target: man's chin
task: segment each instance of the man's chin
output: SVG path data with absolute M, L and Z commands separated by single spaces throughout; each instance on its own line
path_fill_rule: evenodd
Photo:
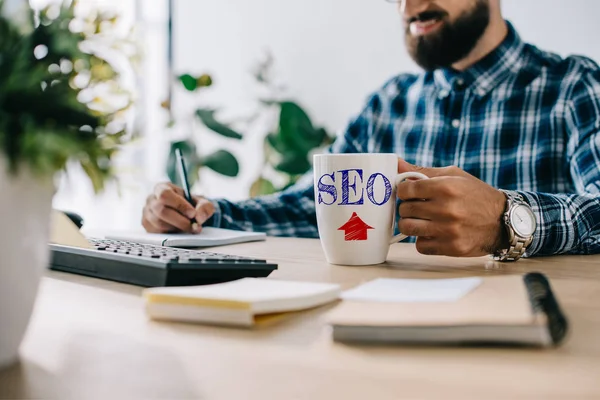
M 432 71 L 436 69 L 441 68 L 448 64 L 447 62 L 440 57 L 440 51 L 436 51 L 430 48 L 426 50 L 422 49 L 420 45 L 415 45 L 415 47 L 411 48 L 409 52 L 411 59 L 423 69 L 426 71 Z

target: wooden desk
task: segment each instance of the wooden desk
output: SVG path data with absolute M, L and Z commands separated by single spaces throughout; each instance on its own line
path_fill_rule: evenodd
M 272 239 L 264 243 L 252 243 L 219 248 L 224 253 L 268 258 L 279 263 L 279 270 L 270 276 L 274 279 L 287 279 L 341 283 L 346 288 L 377 277 L 430 278 L 524 273 L 538 270 L 547 274 L 571 323 L 571 335 L 561 348 L 549 350 L 490 348 L 380 347 L 351 346 L 333 343 L 323 317 L 332 306 L 293 315 L 275 326 L 253 330 L 246 330 L 149 321 L 144 314 L 140 288 L 66 274 L 49 272 L 43 282 L 35 313 L 22 349 L 22 364 L 0 374 L 0 398 L 140 398 L 264 399 L 345 399 L 451 398 L 496 399 L 534 398 L 554 399 L 600 398 L 600 257 L 560 257 L 526 260 L 513 264 L 495 263 L 486 258 L 460 260 L 418 255 L 412 245 L 394 245 L 387 264 L 375 267 L 343 267 L 326 265 L 318 240 Z

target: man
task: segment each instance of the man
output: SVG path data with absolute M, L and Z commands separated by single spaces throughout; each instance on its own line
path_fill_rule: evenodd
M 514 29 L 501 15 L 500 0 L 401 0 L 398 5 L 406 27 L 405 42 L 410 55 L 425 70 L 421 75 L 398 75 L 371 97 L 363 111 L 329 149 L 333 153 L 393 152 L 399 156 L 398 172 L 418 170 L 433 179 L 405 182 L 398 186 L 400 220 L 398 230 L 415 238 L 420 253 L 454 256 L 479 256 L 493 253 L 501 260 L 514 260 L 523 255 L 587 254 L 600 253 L 600 68 L 591 60 L 581 57 L 560 58 L 523 42 Z M 242 230 L 264 231 L 272 235 L 308 237 L 318 237 L 312 178 L 308 176 L 298 184 L 280 194 L 234 203 L 223 200 L 210 201 L 197 196 L 195 209 L 184 201 L 182 190 L 169 184 L 160 184 L 148 199 L 143 218 L 143 226 L 150 232 L 190 230 L 190 217 L 203 224 Z

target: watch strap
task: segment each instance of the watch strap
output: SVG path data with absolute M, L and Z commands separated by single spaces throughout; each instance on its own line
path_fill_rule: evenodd
M 510 211 L 517 205 L 523 205 L 528 206 L 521 195 L 514 192 L 502 190 L 499 190 L 504 193 L 507 199 L 505 212 L 503 216 L 503 221 L 507 230 L 508 236 L 509 247 L 496 252 L 494 255 L 494 260 L 499 261 L 516 261 L 522 257 L 531 243 L 534 236 L 528 238 L 524 238 L 516 234 L 512 226 L 510 219 Z
M 531 242 L 531 239 L 524 240 L 524 239 L 517 236 L 513 234 L 514 238 L 510 244 L 508 249 L 504 249 L 493 256 L 496 261 L 516 261 L 522 257 L 526 251 L 528 246 Z

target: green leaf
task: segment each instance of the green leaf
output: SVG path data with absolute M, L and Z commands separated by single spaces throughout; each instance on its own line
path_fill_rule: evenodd
M 288 152 L 295 152 L 298 156 L 302 155 L 306 155 L 313 149 L 321 145 L 328 137 L 327 132 L 322 128 L 315 128 L 307 114 L 297 103 L 287 101 L 281 103 L 278 138 Z M 286 152 L 280 149 L 279 152 Z
M 283 155 L 283 160 L 273 167 L 278 171 L 291 175 L 300 175 L 305 173 L 309 171 L 311 167 L 306 155 L 298 155 L 294 153 L 288 153 Z
M 225 137 L 240 140 L 244 137 L 243 136 L 226 125 L 216 120 L 215 115 L 216 110 L 208 109 L 199 109 L 195 112 L 197 116 L 206 127 L 219 134 Z
M 304 134 L 302 138 L 304 141 L 309 151 L 324 144 L 328 142 L 329 136 L 327 132 L 324 128 L 318 128 L 310 131 L 300 131 Z
M 188 74 L 184 74 L 184 75 L 179 76 L 179 80 L 183 85 L 185 89 L 192 92 L 196 90 L 197 86 L 197 80 L 192 76 Z
M 286 147 L 281 141 L 279 137 L 279 135 L 271 133 L 266 136 L 266 140 L 270 147 L 274 149 L 276 151 L 280 153 L 285 153 L 289 151 Z
M 266 179 L 261 176 L 251 185 L 250 192 L 250 197 L 254 197 L 271 194 L 275 193 L 277 190 L 274 185 L 270 180 Z
M 175 151 L 178 147 L 180 149 L 185 162 L 189 185 L 192 186 L 198 181 L 199 176 L 198 171 L 201 166 L 197 151 L 196 146 L 190 139 L 185 141 L 179 141 L 171 143 L 167 165 L 167 174 L 171 182 L 179 186 L 182 186 L 183 182 L 180 180 L 177 167 L 177 161 Z
M 306 112 L 295 102 L 286 101 L 281 103 L 280 118 L 279 125 L 282 133 L 291 134 L 299 130 L 313 130 L 313 126 L 311 121 Z
M 222 175 L 230 177 L 236 177 L 239 173 L 239 164 L 237 160 L 234 155 L 227 151 L 223 150 L 219 150 L 205 157 L 200 161 L 203 166 L 205 166 Z
M 212 78 L 211 76 L 207 74 L 204 74 L 196 78 L 196 81 L 197 85 L 199 88 L 204 87 L 208 87 L 212 86 L 213 82 Z
M 200 88 L 207 87 L 211 86 L 213 82 L 211 76 L 207 74 L 204 74 L 198 77 L 195 77 L 189 74 L 182 74 L 178 78 L 185 88 L 187 90 L 192 92 Z

